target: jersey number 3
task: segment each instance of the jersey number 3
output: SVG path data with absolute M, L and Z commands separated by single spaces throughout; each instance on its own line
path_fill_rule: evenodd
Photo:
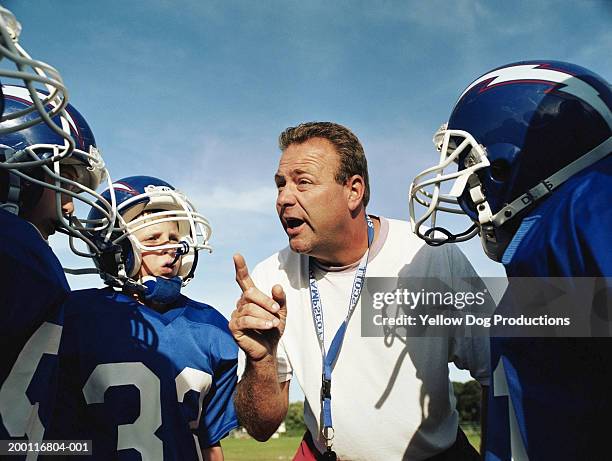
M 103 403 L 106 390 L 113 386 L 132 385 L 140 391 L 140 412 L 138 418 L 132 423 L 118 426 L 118 435 L 117 450 L 135 449 L 141 454 L 142 459 L 163 461 L 163 443 L 154 433 L 162 425 L 161 404 L 158 400 L 156 405 L 149 401 L 144 402 L 143 396 L 148 396 L 160 395 L 160 380 L 150 369 L 140 362 L 125 362 L 101 364 L 96 367 L 85 384 L 83 391 L 87 404 Z M 175 378 L 178 402 L 183 402 L 184 397 L 188 391 L 192 390 L 199 393 L 198 419 L 190 423 L 190 428 L 196 429 L 201 415 L 203 399 L 208 392 L 212 383 L 211 375 L 200 370 L 187 367 Z M 196 440 L 196 449 L 199 453 L 199 446 Z

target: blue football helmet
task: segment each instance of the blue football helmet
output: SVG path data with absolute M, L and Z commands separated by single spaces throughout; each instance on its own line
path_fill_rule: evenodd
M 99 231 L 93 233 L 99 247 L 107 250 L 94 257 L 98 271 L 107 284 L 112 286 L 123 287 L 128 280 L 134 283 L 143 283 L 138 277 L 142 259 L 140 254 L 144 251 L 170 250 L 174 252 L 176 259 L 181 258 L 181 266 L 178 272 L 180 279 L 180 285 L 184 286 L 193 278 L 198 258 L 198 252 L 203 249 L 211 251 L 208 241 L 212 233 L 212 229 L 207 219 L 199 213 L 185 195 L 163 180 L 147 176 L 133 176 L 116 181 L 112 186 L 116 203 L 117 219 L 109 236 Z M 139 231 L 160 222 L 177 222 L 180 237 L 177 243 L 167 242 L 156 246 L 145 245 L 139 241 L 135 234 Z M 97 208 L 92 208 L 86 224 L 93 227 L 103 225 L 106 219 Z M 112 201 L 108 190 L 101 194 L 105 200 Z
M 485 252 L 491 259 L 499 261 L 525 213 L 570 177 L 612 152 L 612 88 L 602 77 L 580 66 L 557 61 L 530 61 L 511 64 L 494 69 L 475 80 L 461 93 L 448 122 L 434 135 L 434 144 L 440 152 L 440 163 L 416 176 L 410 188 L 410 214 L 414 232 L 432 245 L 464 241 L 480 233 Z M 435 224 L 437 211 L 468 215 L 474 224 L 464 232 L 455 233 Z M 416 218 L 415 209 L 417 204 L 427 208 L 422 216 Z M 449 190 L 441 189 L 444 182 L 453 182 Z M 457 169 L 450 173 L 443 172 L 452 165 Z M 431 228 L 425 228 L 424 224 L 430 218 Z
M 90 207 L 96 205 L 111 220 L 114 216 L 112 206 L 94 191 L 108 175 L 93 134 L 84 118 L 73 106 L 67 105 L 62 115 L 55 115 L 55 122 L 61 127 L 64 133 L 72 139 L 74 148 L 70 155 L 48 165 L 34 162 L 34 167 L 23 164 L 18 168 L 0 168 L 0 208 L 15 214 L 34 208 L 40 199 L 44 188 L 50 188 L 56 192 L 56 206 L 58 230 L 87 241 L 87 237 L 75 216 L 67 217 L 63 215 L 61 207 L 61 195 L 65 194 L 86 203 Z M 31 160 L 44 160 L 50 158 L 58 159 L 58 153 L 65 148 L 65 137 L 58 135 L 47 123 L 38 123 L 14 132 L 0 133 L 0 162 L 9 162 L 16 155 L 26 151 Z M 3 86 L 5 114 L 24 113 L 23 109 L 32 105 L 28 90 L 24 87 L 10 86 Z M 76 174 L 74 181 L 61 176 L 61 168 L 70 165 Z M 36 114 L 31 112 L 18 118 L 18 122 L 35 118 Z
M 14 156 L 9 160 L 0 161 L 0 168 L 18 168 L 50 163 L 70 155 L 74 146 L 74 142 L 56 116 L 62 114 L 68 102 L 66 89 L 58 71 L 49 65 L 31 58 L 28 54 L 20 45 L 18 41 L 21 30 L 21 25 L 10 11 L 0 6 L 0 74 L 0 82 L 5 85 L 23 85 L 27 90 L 29 103 L 17 111 L 0 111 L 0 135 L 18 131 L 43 122 L 57 135 L 63 138 L 63 142 L 56 144 L 61 148 L 56 152 L 57 158 L 50 157 L 43 159 L 32 159 L 27 154 Z M 15 68 L 6 67 L 10 62 Z

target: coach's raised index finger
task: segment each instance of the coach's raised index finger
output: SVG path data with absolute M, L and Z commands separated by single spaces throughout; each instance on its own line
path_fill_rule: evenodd
M 233 256 L 234 266 L 235 264 L 236 281 L 240 287 L 243 293 L 248 289 L 255 287 L 255 285 L 250 276 L 244 257 L 238 253 Z

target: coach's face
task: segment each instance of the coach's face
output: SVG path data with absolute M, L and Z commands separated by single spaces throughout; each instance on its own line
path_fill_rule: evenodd
M 328 140 L 321 138 L 313 138 L 301 144 L 292 144 L 282 154 L 275 178 L 278 194 L 276 202 L 277 212 L 283 227 L 288 236 L 291 249 L 299 253 L 304 253 L 329 263 L 329 257 L 334 254 L 339 241 L 343 238 L 342 231 L 350 212 L 347 201 L 349 192 L 347 187 L 336 182 L 335 178 L 340 162 L 336 149 Z

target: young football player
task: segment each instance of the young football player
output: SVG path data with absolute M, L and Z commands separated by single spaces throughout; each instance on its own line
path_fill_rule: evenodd
M 46 239 L 57 230 L 76 234 L 80 231 L 71 228 L 67 217 L 74 212 L 73 197 L 85 187 L 93 191 L 106 173 L 99 155 L 95 149 L 93 134 L 84 120 L 72 106 L 68 105 L 65 114 L 75 125 L 71 125 L 71 130 L 78 130 L 80 137 L 75 136 L 76 147 L 71 156 L 52 165 L 53 170 L 47 166 L 23 167 L 16 169 L 0 168 L 0 259 L 0 308 L 4 319 L 0 326 L 0 348 L 2 355 L 0 362 L 0 439 L 25 438 L 31 441 L 40 441 L 48 418 L 48 411 L 54 396 L 54 364 L 62 328 L 62 311 L 60 307 L 70 291 L 61 265 Z M 6 160 L 16 153 L 19 147 L 26 146 L 40 158 L 64 146 L 63 139 L 55 134 L 45 123 L 9 134 L 0 135 L 0 155 Z M 28 103 L 21 87 L 3 86 L 5 111 L 29 107 Z
M 612 255 L 609 238 L 612 227 L 612 157 L 612 89 L 603 78 L 580 66 L 556 61 L 531 61 L 506 65 L 488 72 L 471 83 L 461 95 L 447 124 L 436 134 L 435 141 L 441 153 L 440 163 L 417 176 L 411 188 L 411 216 L 415 232 L 433 245 L 461 241 L 480 233 L 485 254 L 503 264 L 509 279 L 509 289 L 499 307 L 527 308 L 515 303 L 517 277 L 531 277 L 534 288 L 542 278 L 562 277 L 574 284 L 579 278 L 592 277 L 601 290 L 573 307 L 572 315 L 609 321 L 596 306 L 609 308 L 609 278 L 612 274 Z M 609 383 L 612 376 L 612 341 L 609 337 L 585 338 L 568 337 L 546 338 L 493 337 L 491 341 L 493 380 L 490 394 L 486 457 L 490 460 L 545 460 L 608 459 L 610 450 L 607 421 L 612 411 Z M 421 225 L 438 211 L 464 212 L 474 223 L 467 231 L 456 234 L 440 226 L 425 230 Z M 426 214 L 418 219 L 414 216 L 415 202 L 427 206 Z M 441 193 L 441 182 L 455 180 L 450 193 Z M 458 172 L 443 174 L 448 165 L 458 165 Z
M 95 258 L 104 281 L 113 287 L 74 291 L 65 305 L 65 330 L 60 351 L 60 394 L 51 438 L 93 440 L 93 460 L 123 459 L 172 460 L 223 460 L 220 441 L 237 423 L 231 397 L 236 383 L 237 347 L 228 329 L 228 321 L 213 307 L 192 300 L 182 294 L 180 289 L 194 277 L 199 249 L 209 249 L 210 224 L 194 208 L 184 195 L 162 180 L 144 175 L 124 178 L 114 184 L 120 223 L 114 230 L 105 255 Z M 89 215 L 89 224 L 104 220 L 96 210 Z
M 46 240 L 58 229 L 79 237 L 80 232 L 72 226 L 68 216 L 74 213 L 73 199 L 80 191 L 92 192 L 107 174 L 96 146 L 94 136 L 83 117 L 67 102 L 62 81 L 56 70 L 44 63 L 31 59 L 17 41 L 21 27 L 9 10 L 0 7 L 0 56 L 2 66 L 13 63 L 17 70 L 0 69 L 3 86 L 0 92 L 0 258 L 0 310 L 3 319 L 0 327 L 0 440 L 27 440 L 34 443 L 42 440 L 55 397 L 56 359 L 62 327 L 62 311 L 60 306 L 70 291 L 60 263 Z M 26 459 L 35 459 L 37 450 L 33 448 Z M 15 82 L 25 86 L 8 85 Z

